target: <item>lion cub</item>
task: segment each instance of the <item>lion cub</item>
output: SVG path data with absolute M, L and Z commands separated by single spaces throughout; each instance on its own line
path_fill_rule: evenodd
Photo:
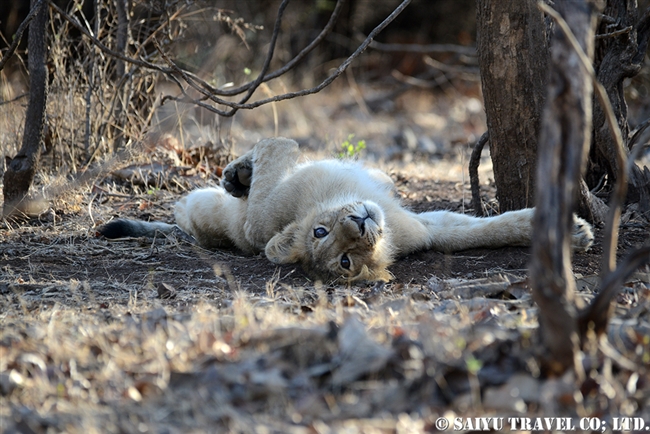
M 308 274 L 321 279 L 343 277 L 348 280 L 388 281 L 392 277 L 387 268 L 397 257 L 428 249 L 450 252 L 479 247 L 525 246 L 531 243 L 533 209 L 525 209 L 487 218 L 480 218 L 444 211 L 415 213 L 403 208 L 393 193 L 393 182 L 387 175 L 377 169 L 368 169 L 355 162 L 327 160 L 297 164 L 299 150 L 296 141 L 283 138 L 261 140 L 252 150 L 231 163 L 225 168 L 221 187 L 201 189 L 191 192 L 176 204 L 175 217 L 178 227 L 195 238 L 199 245 L 208 248 L 234 248 L 249 254 L 264 252 L 268 259 L 277 264 L 300 263 Z M 110 239 L 131 236 L 153 236 L 156 231 L 167 232 L 178 230 L 176 226 L 163 223 L 126 220 L 115 220 L 99 228 L 99 232 Z M 573 248 L 586 251 L 594 241 L 591 226 L 581 218 L 576 217 L 572 236 Z

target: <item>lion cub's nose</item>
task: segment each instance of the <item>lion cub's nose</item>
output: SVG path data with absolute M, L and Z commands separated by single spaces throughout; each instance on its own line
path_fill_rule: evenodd
M 369 219 L 369 215 L 364 216 L 366 217 L 354 216 L 353 215 L 349 217 L 357 224 L 357 225 L 362 236 L 365 232 L 365 222 L 368 217 Z

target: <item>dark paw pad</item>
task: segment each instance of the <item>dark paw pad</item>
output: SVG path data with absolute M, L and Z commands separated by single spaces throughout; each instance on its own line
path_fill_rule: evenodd
M 222 185 L 226 191 L 230 193 L 234 197 L 240 197 L 247 196 L 249 192 L 252 179 L 252 167 L 248 165 L 243 165 L 241 166 L 228 166 L 223 173 Z

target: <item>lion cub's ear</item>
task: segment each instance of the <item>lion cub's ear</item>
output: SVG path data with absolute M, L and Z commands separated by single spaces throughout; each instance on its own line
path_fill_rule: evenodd
M 273 236 L 266 245 L 265 250 L 265 254 L 270 261 L 277 264 L 283 264 L 300 262 L 301 258 L 301 253 L 304 255 L 300 248 L 300 232 L 298 223 L 293 222 L 282 230 L 283 231 Z

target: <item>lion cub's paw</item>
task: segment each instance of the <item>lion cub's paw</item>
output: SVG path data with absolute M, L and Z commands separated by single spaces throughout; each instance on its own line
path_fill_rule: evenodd
M 584 252 L 588 251 L 592 245 L 594 240 L 594 236 L 592 226 L 585 220 L 575 215 L 574 216 L 574 225 L 572 233 L 572 246 L 575 251 Z
M 250 186 L 252 181 L 253 167 L 251 156 L 247 154 L 239 158 L 232 162 L 224 169 L 221 184 L 224 189 L 234 197 L 244 197 L 249 194 Z

